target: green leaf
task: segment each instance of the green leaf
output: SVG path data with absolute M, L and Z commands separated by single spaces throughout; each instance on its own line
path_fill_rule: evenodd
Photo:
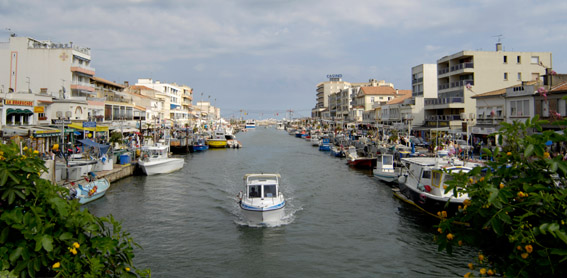
M 68 214 L 68 212 L 65 200 L 60 197 L 54 197 L 50 199 L 50 201 L 55 207 L 55 208 L 59 214 L 63 217 L 66 217 Z
M 68 232 L 66 232 L 62 233 L 59 237 L 59 240 L 63 241 L 68 240 L 74 237 L 73 236 L 72 234 Z
M 532 154 L 534 150 L 534 146 L 535 145 L 532 144 L 528 145 L 528 148 L 527 146 L 524 152 L 524 157 L 530 157 Z
M 13 262 L 19 258 L 23 250 L 23 246 L 22 248 L 21 246 L 17 248 L 10 254 L 9 259 L 12 263 Z
M 42 239 L 42 245 L 44 249 L 48 252 L 51 252 L 53 250 L 53 246 L 52 243 L 53 241 L 52 237 L 48 235 L 44 235 Z
M 7 172 L 8 170 L 4 168 L 0 169 L 0 186 L 4 186 L 7 180 Z
M 3 244 L 5 243 L 8 237 L 10 229 L 10 227 L 5 227 L 0 234 L 0 243 Z

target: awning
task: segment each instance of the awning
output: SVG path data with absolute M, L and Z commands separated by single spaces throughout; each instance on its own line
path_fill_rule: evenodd
M 86 139 L 82 140 L 76 140 L 86 146 L 87 146 L 95 148 L 100 149 L 100 154 L 106 154 L 110 146 L 110 145 L 99 144 L 89 139 Z
M 9 108 L 6 110 L 6 114 L 8 115 L 13 114 L 27 114 L 25 115 L 33 114 L 33 112 L 31 110 L 27 109 L 19 109 Z
M 76 129 L 81 130 L 95 131 L 95 128 L 97 132 L 103 131 L 106 132 L 110 131 L 108 126 L 100 126 L 83 128 L 82 124 L 80 123 L 71 123 L 73 124 L 69 124 L 68 127 Z

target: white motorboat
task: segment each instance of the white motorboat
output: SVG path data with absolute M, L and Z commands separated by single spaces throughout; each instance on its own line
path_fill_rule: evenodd
M 184 159 L 178 158 L 169 157 L 169 146 L 158 143 L 156 145 L 150 146 L 146 146 L 142 147 L 142 156 L 138 163 L 144 174 L 148 175 L 163 174 L 173 172 L 183 168 L 184 164 Z
M 375 169 L 373 169 L 373 173 L 375 177 L 387 183 L 391 183 L 398 180 L 400 172 L 395 169 L 394 164 L 394 159 L 392 154 L 380 154 L 377 159 L 377 164 Z
M 451 173 L 468 172 L 481 164 L 465 162 L 460 160 L 446 157 L 442 158 L 438 157 L 412 157 L 410 158 L 402 158 L 401 161 L 404 165 L 404 169 L 398 180 L 399 182 L 399 192 L 407 199 L 423 210 L 435 216 L 439 211 L 447 211 L 448 215 L 453 215 L 469 196 L 465 194 L 454 195 L 452 191 L 445 193 L 445 182 L 452 179 Z
M 245 124 L 245 128 L 248 129 L 252 129 L 256 128 L 256 124 L 255 120 L 249 119 L 251 120 L 247 120 Z
M 320 137 L 319 134 L 315 133 L 311 135 L 310 141 L 313 147 L 314 146 L 319 146 L 320 141 Z
M 281 176 L 278 174 L 246 174 L 244 177 L 244 191 L 242 191 L 238 194 L 239 204 L 244 215 L 250 224 L 278 224 L 284 216 L 284 208 L 286 204 L 284 197 L 279 188 Z
M 276 125 L 276 129 L 279 130 L 284 130 L 285 128 L 285 126 L 283 122 L 279 121 L 278 121 Z
M 83 185 L 79 183 L 76 189 L 75 188 L 71 189 L 72 197 L 78 199 L 80 204 L 85 204 L 91 202 L 100 198 L 104 196 L 110 185 L 109 181 L 105 178 L 97 179 L 95 174 L 91 172 L 89 175 L 90 179 L 87 184 Z

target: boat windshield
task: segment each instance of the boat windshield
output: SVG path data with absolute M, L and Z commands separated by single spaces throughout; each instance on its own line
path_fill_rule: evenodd
M 274 184 L 272 185 L 264 185 L 264 197 L 276 197 L 277 195 L 276 189 L 276 185 Z
M 261 185 L 251 185 L 250 187 L 249 185 L 249 190 L 248 194 L 250 198 L 259 197 L 260 197 L 261 191 Z
M 386 155 L 382 157 L 383 161 L 382 160 L 383 165 L 393 165 L 393 156 L 386 156 Z

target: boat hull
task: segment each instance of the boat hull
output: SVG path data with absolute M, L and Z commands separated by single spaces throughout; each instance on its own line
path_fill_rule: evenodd
M 248 222 L 252 224 L 268 224 L 272 223 L 276 224 L 284 217 L 284 213 L 285 201 L 283 203 L 267 208 L 260 208 L 252 206 L 247 205 L 243 203 L 240 204 L 243 213 Z
M 208 141 L 207 140 L 207 145 L 208 144 L 210 148 L 226 148 L 227 144 L 227 141 L 225 140 L 216 140 L 212 139 Z
M 375 169 L 373 173 L 375 177 L 387 183 L 392 183 L 398 180 L 399 176 L 399 174 L 394 172 L 383 172 L 376 169 Z
M 144 174 L 148 175 L 148 176 L 152 175 L 170 173 L 178 170 L 184 167 L 184 160 L 180 158 L 168 158 L 164 160 L 152 161 L 147 162 L 143 161 L 138 162 L 138 163 Z
M 205 145 L 194 145 L 193 147 L 193 151 L 196 152 L 198 152 L 208 150 L 209 146 Z
M 358 168 L 369 169 L 374 169 L 372 168 L 376 167 L 376 158 L 359 158 L 355 159 L 348 159 L 347 162 L 348 165 Z
M 85 204 L 93 201 L 99 199 L 104 196 L 107 190 L 110 186 L 110 184 L 107 179 L 103 178 L 99 179 L 91 182 L 84 186 L 84 190 L 78 189 L 77 190 L 77 198 L 80 204 Z M 94 187 L 95 185 L 97 188 L 95 192 L 89 196 L 89 192 L 88 191 Z
M 435 216 L 438 212 L 442 211 L 446 211 L 449 216 L 455 215 L 458 210 L 458 207 L 463 205 L 463 200 L 455 199 L 453 198 L 449 203 L 447 198 L 433 198 L 433 196 L 424 192 L 421 192 L 414 188 L 408 186 L 404 183 L 400 182 L 399 187 L 400 193 L 402 194 L 416 205 L 426 212 Z

